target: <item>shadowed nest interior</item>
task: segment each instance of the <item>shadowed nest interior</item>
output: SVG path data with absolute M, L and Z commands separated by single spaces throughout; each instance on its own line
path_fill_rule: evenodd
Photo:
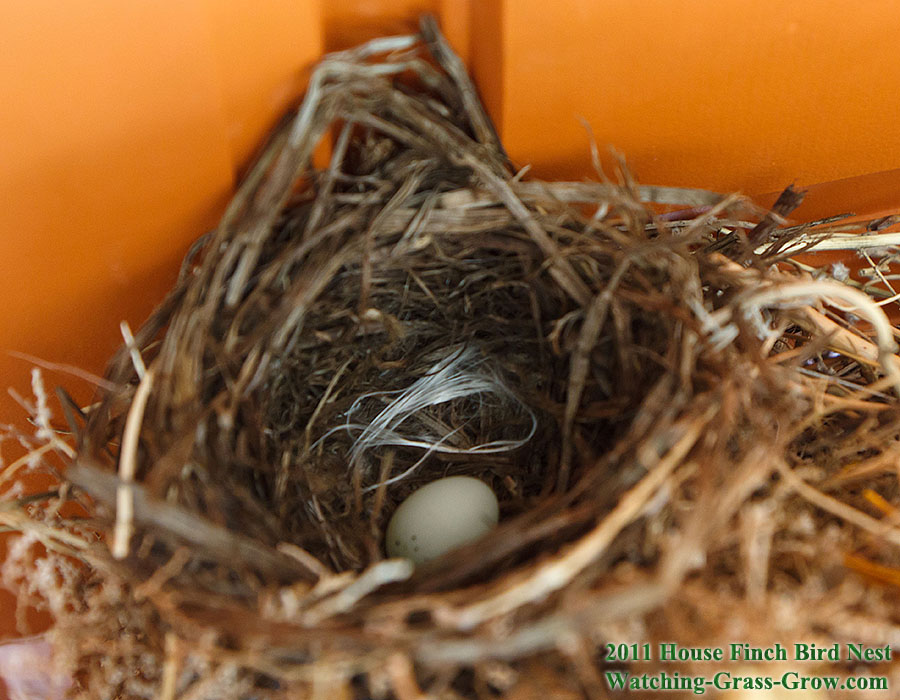
M 274 133 L 217 227 L 194 245 L 168 298 L 112 359 L 96 405 L 81 415 L 68 407 L 76 444 L 52 428 L 39 382 L 34 466 L 55 450 L 67 463 L 59 489 L 41 500 L 19 498 L 0 513 L 4 524 L 26 532 L 4 569 L 5 581 L 21 586 L 23 602 L 48 605 L 57 621 L 49 634 L 81 697 L 173 698 L 418 697 L 423 688 L 441 697 L 603 696 L 604 642 L 666 640 L 708 646 L 733 638 L 762 644 L 795 639 L 882 642 L 900 639 L 896 459 L 900 451 L 900 367 L 887 319 L 872 298 L 891 294 L 834 270 L 812 268 L 792 256 L 845 236 L 861 244 L 886 222 L 787 224 L 785 218 L 803 196 L 789 187 L 769 213 L 742 198 L 689 189 L 638 186 L 622 165 L 615 182 L 541 182 L 513 169 L 460 62 L 428 19 L 420 35 L 385 38 L 324 59 L 313 73 L 304 103 Z M 419 567 L 385 558 L 382 536 L 393 509 L 420 485 L 448 474 L 470 474 L 488 482 L 501 501 L 501 525 L 483 538 Z M 330 142 L 328 166 L 313 169 L 311 156 L 323 138 Z M 877 250 L 881 271 L 890 266 L 892 250 Z M 79 503 L 84 511 L 66 516 L 65 500 Z

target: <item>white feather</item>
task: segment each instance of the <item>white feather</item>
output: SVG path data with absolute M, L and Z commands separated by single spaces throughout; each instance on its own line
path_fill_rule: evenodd
M 536 431 L 537 421 L 535 414 L 508 388 L 496 372 L 492 371 L 476 348 L 449 348 L 447 356 L 433 365 L 425 375 L 403 390 L 368 393 L 356 399 L 347 413 L 347 423 L 328 431 L 322 439 L 338 431 L 344 431 L 357 436 L 350 451 L 350 467 L 356 468 L 364 454 L 373 449 L 388 446 L 417 448 L 425 450 L 425 454 L 403 473 L 389 479 L 386 483 L 392 483 L 408 476 L 433 452 L 469 454 L 499 453 L 517 449 L 529 441 Z M 449 443 L 461 428 L 449 429 L 442 435 L 424 433 L 414 434 L 404 431 L 404 425 L 428 408 L 469 397 L 478 397 L 480 407 L 492 398 L 511 405 L 529 417 L 531 425 L 526 434 L 518 439 L 493 440 L 461 448 Z M 392 395 L 397 395 L 367 424 L 351 422 L 353 416 L 359 413 L 366 403 L 376 399 L 384 399 Z M 378 485 L 367 487 L 366 491 L 374 490 Z

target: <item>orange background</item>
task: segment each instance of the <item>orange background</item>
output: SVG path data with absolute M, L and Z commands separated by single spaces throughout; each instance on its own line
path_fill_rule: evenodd
M 10 349 L 97 372 L 119 342 L 118 323 L 124 318 L 136 329 L 174 280 L 180 259 L 193 239 L 214 225 L 250 155 L 280 114 L 300 97 L 309 66 L 324 51 L 342 48 L 376 35 L 410 30 L 420 12 L 433 11 L 468 64 L 513 159 L 543 177 L 589 177 L 587 122 L 601 148 L 611 144 L 624 153 L 639 180 L 651 184 L 687 185 L 765 195 L 791 182 L 815 186 L 799 217 L 849 210 L 872 215 L 900 205 L 900 68 L 894 39 L 900 35 L 900 6 L 890 0 L 797 0 L 791 3 L 755 0 L 658 0 L 639 4 L 628 0 L 345 0 L 338 2 L 307 0 L 97 0 L 87 3 L 0 0 L 0 258 L 4 267 L 0 280 L 0 385 L 29 395 L 29 363 L 6 354 Z M 24 423 L 22 410 L 0 391 L 0 422 Z M 49 372 L 48 383 L 65 383 L 81 401 L 91 396 L 88 384 Z M 0 614 L 0 638 L 14 633 L 8 614 Z M 14 457 L 14 446 L 5 444 L 4 458 Z M 0 605 L 8 612 L 11 599 L 0 596 Z

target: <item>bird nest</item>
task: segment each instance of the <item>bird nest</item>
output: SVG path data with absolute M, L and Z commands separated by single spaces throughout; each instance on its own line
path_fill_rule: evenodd
M 707 648 L 733 641 L 887 644 L 900 638 L 897 458 L 900 452 L 900 367 L 889 323 L 864 282 L 795 261 L 796 253 L 845 237 L 865 246 L 880 222 L 829 221 L 790 226 L 784 218 L 802 197 L 790 187 L 767 213 L 741 197 L 688 189 L 638 186 L 622 165 L 614 182 L 541 182 L 513 169 L 460 62 L 428 19 L 419 35 L 386 38 L 324 58 L 313 73 L 303 105 L 276 130 L 214 230 L 197 241 L 167 299 L 111 360 L 95 405 L 83 413 L 65 404 L 74 439 L 53 428 L 39 376 L 30 466 L 50 469 L 54 452 L 66 463 L 53 492 L 7 499 L 0 521 L 24 532 L 3 568 L 6 582 L 20 586 L 22 604 L 48 606 L 56 621 L 47 636 L 78 698 L 152 698 L 439 697 L 606 697 L 609 668 L 651 671 L 661 663 L 610 659 L 606 645 L 670 642 Z M 384 556 L 383 533 L 396 505 L 429 480 L 461 473 L 488 483 L 500 499 L 500 525 L 483 537 L 420 566 Z M 327 136 L 331 163 L 317 171 L 311 154 Z M 708 666 L 688 661 L 662 667 L 686 675 Z

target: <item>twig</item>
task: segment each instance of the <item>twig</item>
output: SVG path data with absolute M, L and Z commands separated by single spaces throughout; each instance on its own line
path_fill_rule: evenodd
M 113 536 L 112 553 L 114 558 L 123 559 L 128 555 L 130 539 L 133 532 L 133 520 L 134 500 L 132 486 L 137 470 L 137 453 L 140 430 L 144 412 L 154 380 L 154 370 L 150 367 L 139 384 L 126 418 L 119 461 L 119 481 L 116 500 L 116 520 Z
M 26 505 L 37 502 L 49 500 L 60 496 L 60 491 L 56 489 L 54 490 L 46 491 L 21 497 L 11 501 L 0 501 L 0 511 L 9 511 L 19 509 Z
M 557 482 L 557 492 L 564 492 L 568 487 L 569 476 L 571 467 L 573 432 L 576 415 L 590 367 L 590 354 L 596 344 L 599 335 L 603 328 L 611 301 L 620 281 L 631 264 L 630 258 L 626 257 L 619 264 L 602 292 L 595 297 L 586 311 L 576 347 L 571 357 L 563 426 L 563 443 Z
M 351 583 L 335 594 L 309 610 L 303 616 L 304 624 L 308 626 L 316 625 L 325 619 L 345 612 L 370 593 L 387 584 L 407 580 L 412 574 L 414 570 L 414 564 L 409 559 L 393 559 L 380 562 L 370 567 Z
M 174 632 L 168 631 L 165 636 L 164 647 L 164 659 L 162 671 L 162 679 L 160 683 L 159 700 L 175 700 L 176 695 L 180 656 L 178 639 Z
M 621 530 L 641 514 L 646 504 L 688 453 L 704 430 L 711 415 L 706 415 L 679 429 L 681 433 L 664 456 L 658 459 L 656 465 L 651 465 L 648 454 L 644 464 L 649 471 L 645 477 L 621 497 L 617 506 L 601 521 L 599 525 L 565 553 L 542 565 L 525 580 L 505 586 L 497 593 L 462 608 L 439 607 L 435 611 L 435 618 L 440 624 L 462 630 L 470 630 L 485 621 L 505 614 L 528 603 L 542 599 L 564 586 L 601 554 Z
M 893 339 L 892 327 L 886 315 L 867 295 L 850 287 L 834 282 L 821 281 L 793 283 L 760 292 L 749 297 L 743 304 L 744 308 L 772 306 L 783 306 L 787 302 L 792 302 L 796 307 L 786 312 L 790 317 L 807 327 L 812 326 L 818 332 L 831 332 L 832 341 L 837 349 L 870 362 L 878 362 L 887 377 L 891 379 L 895 393 L 900 397 L 900 358 L 895 354 L 897 347 Z M 836 298 L 850 305 L 856 313 L 871 323 L 876 335 L 876 343 L 872 344 L 842 328 L 802 302 L 810 297 L 828 300 Z
M 146 366 L 141 355 L 140 350 L 135 343 L 135 339 L 127 322 L 123 320 L 120 324 L 120 330 L 127 348 L 130 354 L 135 371 L 139 381 L 142 381 L 146 373 Z
M 133 501 L 133 521 L 151 524 L 164 533 L 169 533 L 220 557 L 222 561 L 244 564 L 279 580 L 316 580 L 317 574 L 300 562 L 249 537 L 229 531 L 177 506 L 149 498 L 144 488 L 136 483 L 129 487 Z M 111 504 L 117 501 L 118 490 L 121 484 L 116 476 L 80 460 L 67 469 L 66 475 L 69 480 L 103 503 Z
M 883 539 L 900 548 L 900 529 L 889 522 L 880 521 L 826 494 L 811 486 L 786 465 L 782 463 L 779 467 L 779 472 L 792 489 L 805 499 L 814 505 L 868 532 L 879 539 Z

